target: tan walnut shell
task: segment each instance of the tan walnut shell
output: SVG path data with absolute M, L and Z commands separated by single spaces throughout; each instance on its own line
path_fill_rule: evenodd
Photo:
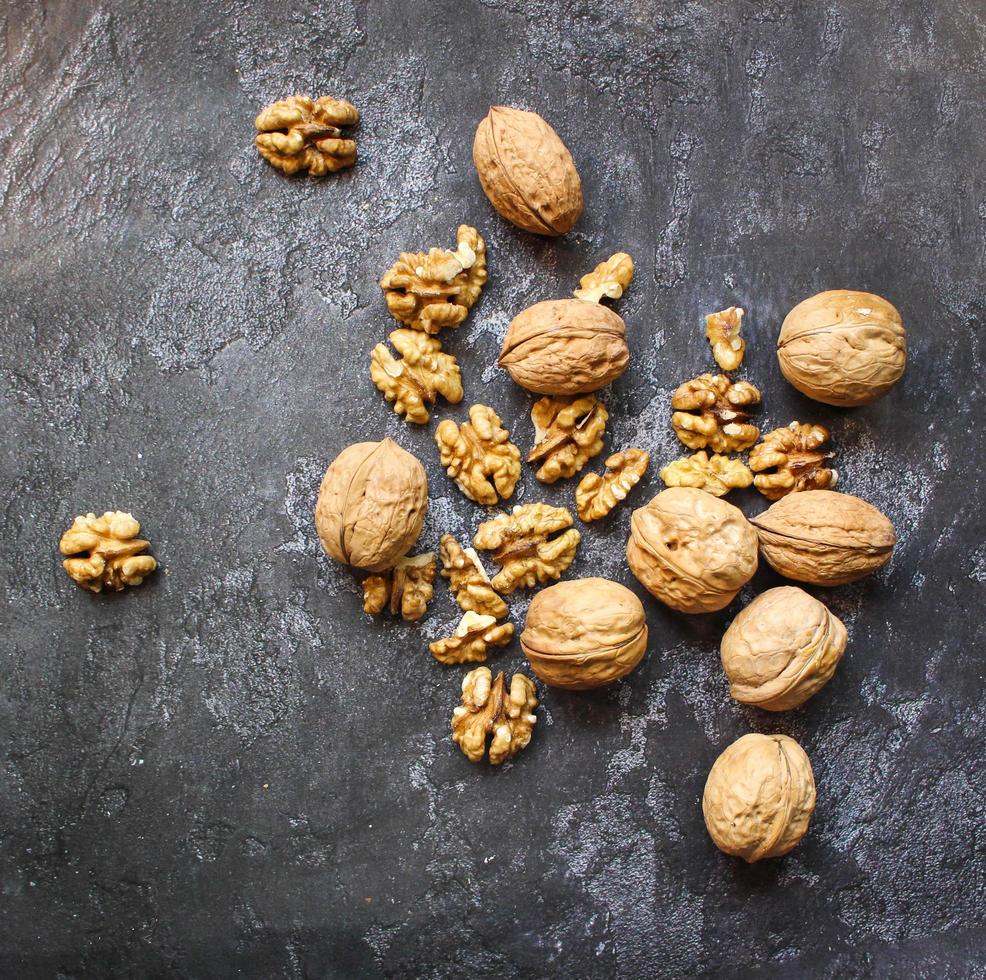
M 723 637 L 720 649 L 722 664 L 730 684 L 730 694 L 738 701 L 771 711 L 785 711 L 799 706 L 820 690 L 832 677 L 846 647 L 847 633 L 845 626 L 826 606 L 800 588 L 785 586 L 771 589 L 758 596 L 737 615 Z
M 648 504 L 633 512 L 627 550 L 628 563 L 635 576 L 653 595 L 672 608 L 685 613 L 713 612 L 726 607 L 757 569 L 757 533 L 738 508 L 702 490 L 677 486 L 661 491 Z
M 525 629 L 520 638 L 522 648 L 535 674 L 549 686 L 577 690 L 586 690 L 607 684 L 626 676 L 640 663 L 646 648 L 648 632 L 643 606 L 635 594 L 620 584 L 599 577 L 560 582 L 537 593 L 528 610 Z
M 782 374 L 796 388 L 810 398 L 833 406 L 852 407 L 867 404 L 887 393 L 903 375 L 906 364 L 906 333 L 899 311 L 885 299 L 872 293 L 849 290 L 831 290 L 811 296 L 793 308 L 783 322 L 778 339 L 777 357 Z
M 531 392 L 546 395 L 572 395 L 596 391 L 619 377 L 630 362 L 625 323 L 617 313 L 601 304 L 573 298 L 540 302 L 520 313 L 509 325 L 498 363 L 507 370 L 515 382 Z
M 575 225 L 583 209 L 581 182 L 571 153 L 551 126 L 536 113 L 495 105 L 478 126 L 474 139 L 473 159 L 484 192 L 497 211 L 505 218 L 522 229 L 541 235 L 554 236 L 565 234 Z
M 836 586 L 856 581 L 877 570 L 889 561 L 896 541 L 894 526 L 880 510 L 858 497 L 829 490 L 809 490 L 785 496 L 751 521 L 757 530 L 763 556 L 779 574 L 794 580 L 822 586 Z
M 326 552 L 337 561 L 373 572 L 386 571 L 408 552 L 419 536 L 428 507 L 428 485 L 425 470 L 417 458 L 388 438 L 378 442 L 357 443 L 344 449 L 329 466 L 323 478 L 315 511 L 315 523 L 319 538 Z
M 815 806 L 816 792 L 811 763 L 797 741 L 783 735 L 747 734 L 731 744 L 716 760 L 706 781 L 702 806 L 707 829 L 717 847 L 726 853 L 752 863 L 764 858 L 779 857 L 791 851 L 806 833 Z

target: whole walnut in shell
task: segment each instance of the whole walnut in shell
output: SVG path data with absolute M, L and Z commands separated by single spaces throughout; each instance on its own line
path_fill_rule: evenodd
M 474 139 L 473 158 L 484 193 L 502 216 L 524 230 L 547 236 L 558 236 L 566 233 L 574 226 L 582 211 L 583 203 L 580 179 L 570 152 L 551 126 L 536 113 L 495 105 L 478 126 Z
M 535 674 L 549 686 L 577 690 L 584 690 L 601 686 L 624 677 L 638 665 L 646 649 L 648 631 L 643 606 L 635 594 L 620 584 L 602 578 L 562 581 L 537 593 L 528 610 L 525 629 L 521 636 L 521 644 Z
M 834 586 L 856 581 L 877 570 L 889 561 L 896 541 L 895 529 L 888 518 L 877 508 L 857 497 L 829 490 L 809 490 L 785 496 L 752 520 L 758 534 L 763 555 L 776 572 L 790 579 L 822 586 Z
M 751 863 L 766 858 L 783 856 L 792 850 L 806 833 L 815 806 L 816 794 L 812 767 L 806 754 L 796 741 L 784 735 L 747 734 L 731 744 L 717 759 L 708 776 L 703 796 L 703 814 L 708 831 L 718 849 Z
M 653 595 L 672 608 L 685 613 L 713 612 L 726 607 L 757 569 L 757 534 L 738 508 L 704 491 L 692 488 L 676 487 L 661 491 L 648 504 L 633 512 L 627 550 L 628 563 L 635 576 Z
M 804 395 L 833 406 L 850 407 L 867 404 L 887 393 L 903 375 L 906 363 L 906 332 L 899 312 L 891 303 L 876 294 L 850 290 L 830 290 L 812 296 L 793 308 L 783 322 L 778 339 L 778 362 L 784 377 Z
M 380 442 L 365 442 L 352 445 L 343 450 L 329 466 L 322 481 L 315 511 L 315 523 L 319 538 L 326 552 L 338 562 L 374 572 L 386 571 L 408 552 L 419 536 L 428 507 L 428 486 L 425 471 L 418 459 L 388 438 Z
M 787 586 L 770 589 L 757 597 L 738 614 L 724 635 L 720 649 L 722 663 L 730 684 L 730 694 L 738 701 L 771 711 L 785 711 L 799 706 L 820 690 L 831 679 L 846 647 L 847 633 L 844 624 L 820 602 L 800 588 Z

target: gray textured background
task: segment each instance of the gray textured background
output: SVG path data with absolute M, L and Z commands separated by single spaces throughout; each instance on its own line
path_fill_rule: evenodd
M 737 976 L 983 976 L 986 867 L 982 618 L 986 586 L 982 477 L 986 114 L 986 11 L 973 0 L 893 2 L 390 3 L 13 3 L 4 5 L 0 62 L 3 588 L 0 972 L 16 977 Z M 608 394 L 611 448 L 647 447 L 656 463 L 637 504 L 659 487 L 655 469 L 681 452 L 668 428 L 670 391 L 711 364 L 700 316 L 735 301 L 748 308 L 746 376 L 764 389 L 764 424 L 814 420 L 832 427 L 844 487 L 882 507 L 901 538 L 891 566 L 867 582 L 825 594 L 850 629 L 850 647 L 834 681 L 802 710 L 775 717 L 731 703 L 717 658 L 718 637 L 740 603 L 720 615 L 686 619 L 646 599 L 652 639 L 647 660 L 627 682 L 589 696 L 546 692 L 532 746 L 502 770 L 470 765 L 446 736 L 462 670 L 437 666 L 424 647 L 456 618 L 443 582 L 427 619 L 415 627 L 363 617 L 355 580 L 320 554 L 310 518 L 320 473 L 346 443 L 390 435 L 427 462 L 432 504 L 422 544 L 433 548 L 444 529 L 468 536 L 483 516 L 441 473 L 430 431 L 399 422 L 367 379 L 368 350 L 393 327 L 375 282 L 400 250 L 451 244 L 459 221 L 477 224 L 489 243 L 491 281 L 472 317 L 447 343 L 462 363 L 466 402 L 494 405 L 525 449 L 532 439 L 528 400 L 493 363 L 508 320 L 533 301 L 566 294 L 594 263 L 619 248 L 634 254 L 638 275 L 623 303 L 634 359 Z M 783 314 L 805 295 L 836 285 L 872 289 L 898 304 L 910 332 L 909 372 L 893 394 L 869 408 L 844 413 L 802 400 L 777 373 L 772 346 Z M 811 833 L 791 857 L 749 868 L 718 854 L 704 832 L 698 799 L 710 764 L 727 743 L 750 730 L 789 732 L 807 748 L 819 787 Z M 588 203 L 577 229 L 560 242 L 535 239 L 502 222 L 482 196 L 471 163 L 472 131 L 491 101 L 538 109 L 572 147 Z M 252 119 L 261 106 L 292 91 L 350 97 L 362 110 L 357 168 L 321 182 L 284 178 L 253 151 Z M 60 569 L 55 543 L 77 512 L 132 509 L 163 568 L 138 590 L 96 598 L 76 588 Z M 570 576 L 603 573 L 632 584 L 622 559 L 630 508 L 588 531 Z M 572 481 L 541 490 L 527 471 L 516 500 L 571 503 Z M 741 593 L 743 602 L 779 580 L 765 570 Z M 512 670 L 523 663 L 516 643 L 490 664 Z M 764 505 L 752 492 L 736 498 L 749 512 Z

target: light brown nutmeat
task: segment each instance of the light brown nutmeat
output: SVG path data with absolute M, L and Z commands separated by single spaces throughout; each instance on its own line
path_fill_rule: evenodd
M 62 563 L 68 574 L 79 586 L 98 594 L 104 587 L 118 592 L 126 587 L 140 585 L 145 577 L 157 568 L 157 563 L 152 556 L 139 554 L 150 546 L 149 541 L 138 538 L 140 525 L 129 512 L 106 512 L 98 517 L 93 513 L 76 517 L 70 529 L 63 534 L 59 542 L 59 551 L 68 557 Z M 87 557 L 77 557 L 85 552 Z
M 435 432 L 441 462 L 448 474 L 470 500 L 485 506 L 495 505 L 500 498 L 507 499 L 512 495 L 521 472 L 520 451 L 510 440 L 509 432 L 504 428 L 498 415 L 487 405 L 473 405 L 469 410 L 470 421 L 459 425 L 448 418 L 439 423 Z
M 514 627 L 512 623 L 498 624 L 493 616 L 479 614 L 468 610 L 462 617 L 457 627 L 452 635 L 430 644 L 429 649 L 435 659 L 444 664 L 451 665 L 469 662 L 485 662 L 490 648 L 507 646 L 514 634 Z
M 415 330 L 403 328 L 393 331 L 389 336 L 390 342 L 402 357 L 396 360 L 384 343 L 378 344 L 371 353 L 370 375 L 375 385 L 392 405 L 395 413 L 416 424 L 426 424 L 430 417 L 428 406 L 434 406 L 439 395 L 452 404 L 460 402 L 464 396 L 458 363 L 453 356 L 442 351 L 441 343 L 435 338 Z
M 392 569 L 377 575 L 371 575 L 363 582 L 364 600 L 364 612 L 373 615 L 382 613 L 387 608 L 392 615 L 400 614 L 405 621 L 417 621 L 425 615 L 428 604 L 433 597 L 433 584 L 436 572 L 435 554 L 430 552 L 400 559 Z
M 679 459 L 661 469 L 660 476 L 663 482 L 669 487 L 690 487 L 700 489 L 719 497 L 726 496 L 731 490 L 750 486 L 754 480 L 752 472 L 740 460 L 717 454 L 710 456 L 703 450 L 690 456 Z
M 463 549 L 453 535 L 447 534 L 441 538 L 440 551 L 443 566 L 442 575 L 449 580 L 449 586 L 460 608 L 466 612 L 470 611 L 498 619 L 506 617 L 508 610 L 507 604 L 494 590 L 486 571 L 473 547 Z
M 601 475 L 593 473 L 587 474 L 580 482 L 576 490 L 576 507 L 581 521 L 588 523 L 605 517 L 623 500 L 643 476 L 649 465 L 649 454 L 638 448 L 630 448 L 607 457 L 605 464 L 607 472 Z
M 389 310 L 394 317 L 411 328 L 435 335 L 446 327 L 457 327 L 465 320 L 471 308 L 477 301 L 487 280 L 486 245 L 476 228 L 462 224 L 457 230 L 457 247 L 455 251 L 433 248 L 429 252 L 403 253 L 380 281 Z
M 805 424 L 795 421 L 785 427 L 779 428 L 765 435 L 762 441 L 751 450 L 749 458 L 750 467 L 756 474 L 752 482 L 765 497 L 775 501 L 789 493 L 810 490 L 834 489 L 838 481 L 838 472 L 826 465 L 834 457 L 834 453 L 821 451 L 821 447 L 830 440 L 830 433 L 824 426 Z
M 503 671 L 494 680 L 488 667 L 479 667 L 466 674 L 461 685 L 462 695 L 461 704 L 454 709 L 451 724 L 453 740 L 471 762 L 480 762 L 486 753 L 489 740 L 488 758 L 491 764 L 497 765 L 509 759 L 529 744 L 536 721 L 534 711 L 538 704 L 534 683 L 524 674 L 514 674 L 507 691 Z
M 546 397 L 538 400 L 532 407 L 531 415 L 535 430 L 535 445 L 526 458 L 528 462 L 539 464 L 536 474 L 537 479 L 548 484 L 573 476 L 602 451 L 608 412 L 596 396 L 591 394 L 566 398 Z
M 713 357 L 720 368 L 725 371 L 736 371 L 742 363 L 745 354 L 746 344 L 740 334 L 744 312 L 743 308 L 733 306 L 726 309 L 706 316 L 706 336 L 712 348 Z
M 757 388 L 745 381 L 734 382 L 723 375 L 704 374 L 680 385 L 672 397 L 672 426 L 680 441 L 692 450 L 709 449 L 716 453 L 739 452 L 748 448 L 756 442 L 760 434 L 758 427 L 748 422 L 751 407 L 760 404 L 761 394 Z
M 259 132 L 255 140 L 258 151 L 264 159 L 289 176 L 305 169 L 314 178 L 352 166 L 356 159 L 356 145 L 354 140 L 343 138 L 341 128 L 355 125 L 359 120 L 359 112 L 350 102 L 326 97 L 313 100 L 305 96 L 295 95 L 267 106 L 256 118 L 255 125 Z
M 589 302 L 598 303 L 604 298 L 619 299 L 632 280 L 634 273 L 634 265 L 631 255 L 620 251 L 595 267 L 592 271 L 581 278 L 579 288 L 575 289 L 573 295 L 577 298 Z

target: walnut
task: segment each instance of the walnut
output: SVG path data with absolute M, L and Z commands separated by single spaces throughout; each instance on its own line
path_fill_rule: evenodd
M 673 395 L 671 405 L 675 411 L 672 417 L 672 425 L 680 441 L 693 450 L 708 448 L 717 453 L 738 452 L 748 448 L 756 442 L 760 433 L 756 426 L 747 422 L 751 414 L 746 410 L 751 406 L 759 404 L 761 397 L 759 390 L 746 381 L 733 382 L 724 375 L 704 374 L 681 385 Z
M 375 385 L 393 405 L 394 412 L 417 424 L 425 424 L 430 417 L 427 405 L 434 405 L 439 394 L 452 404 L 462 401 L 463 392 L 458 364 L 453 356 L 443 352 L 439 340 L 415 330 L 402 328 L 390 333 L 389 338 L 394 347 L 402 356 L 402 360 L 395 359 L 384 344 L 377 344 L 371 354 L 370 375 Z
M 754 479 L 750 469 L 739 460 L 717 454 L 710 456 L 703 450 L 690 456 L 679 459 L 661 469 L 660 476 L 663 482 L 670 487 L 692 487 L 700 489 L 719 497 L 727 495 L 732 489 L 749 487 Z
M 306 168 L 311 176 L 317 177 L 352 166 L 356 159 L 356 143 L 343 137 L 339 127 L 355 125 L 359 120 L 359 112 L 349 101 L 323 97 L 315 101 L 305 96 L 295 95 L 269 105 L 256 117 L 255 125 L 257 130 L 256 145 L 262 157 L 289 176 Z
M 469 409 L 470 422 L 460 425 L 449 419 L 441 421 L 435 431 L 442 466 L 470 500 L 483 505 L 495 505 L 500 498 L 510 498 L 521 473 L 520 451 L 509 439 L 509 432 L 504 428 L 498 415 L 488 406 L 477 404 Z
M 576 397 L 562 398 L 545 397 L 534 403 L 531 414 L 535 429 L 535 445 L 526 458 L 528 462 L 541 464 L 535 474 L 538 480 L 549 484 L 572 476 L 583 468 L 588 461 L 602 451 L 608 412 L 596 396 L 591 394 Z
M 538 703 L 533 682 L 524 674 L 514 674 L 511 680 L 509 692 L 505 691 L 505 676 L 501 671 L 494 680 L 488 667 L 479 667 L 466 674 L 462 682 L 462 703 L 454 709 L 451 724 L 453 739 L 471 762 L 479 762 L 485 755 L 488 736 L 493 735 L 489 748 L 489 762 L 495 765 L 512 758 L 516 753 L 528 745 L 537 719 L 533 713 Z
M 463 322 L 480 295 L 487 278 L 485 242 L 476 229 L 463 224 L 457 230 L 457 249 L 453 251 L 435 248 L 426 253 L 401 253 L 397 261 L 380 281 L 389 310 L 396 319 L 415 329 L 435 335 L 445 327 L 457 327 Z
M 719 312 L 706 315 L 706 336 L 712 348 L 713 356 L 718 366 L 725 371 L 735 371 L 740 367 L 745 353 L 746 345 L 740 334 L 744 312 L 742 308 L 733 306 Z
M 824 426 L 803 424 L 795 421 L 785 427 L 774 430 L 763 437 L 763 441 L 753 448 L 749 458 L 750 468 L 758 474 L 752 482 L 767 499 L 777 500 L 788 493 L 809 490 L 834 488 L 838 481 L 838 472 L 824 465 L 835 456 L 833 452 L 820 452 L 819 448 L 830 439 L 829 431 Z
M 606 517 L 641 479 L 649 464 L 649 454 L 638 448 L 630 448 L 607 457 L 605 464 L 607 472 L 602 475 L 591 473 L 584 477 L 576 489 L 576 506 L 580 518 L 586 523 Z
M 436 566 L 434 553 L 430 552 L 400 559 L 393 568 L 381 574 L 369 576 L 363 583 L 364 597 L 364 611 L 369 614 L 379 614 L 388 608 L 392 615 L 399 613 L 405 621 L 417 621 L 423 617 L 432 598 Z
M 120 592 L 124 587 L 140 585 L 145 576 L 157 568 L 157 563 L 153 557 L 139 554 L 149 547 L 149 541 L 137 538 L 141 526 L 129 512 L 108 512 L 99 517 L 92 513 L 76 517 L 70 529 L 63 534 L 59 543 L 59 550 L 65 556 L 76 556 L 87 551 L 87 557 L 67 557 L 62 565 L 70 577 L 80 586 L 95 593 L 101 592 L 104 587 Z
M 514 634 L 514 627 L 512 623 L 498 624 L 493 616 L 481 615 L 468 610 L 462 617 L 454 633 L 450 636 L 430 644 L 429 649 L 435 659 L 444 664 L 458 664 L 468 662 L 485 662 L 489 648 L 507 646 Z
M 508 595 L 520 587 L 531 587 L 559 578 L 573 561 L 580 538 L 579 532 L 572 528 L 573 518 L 566 509 L 538 503 L 515 506 L 510 514 L 505 514 L 481 524 L 474 538 L 475 548 L 492 551 L 492 560 L 501 566 L 501 570 L 492 580 L 493 588 Z M 550 537 L 558 531 L 565 531 L 555 538 Z
M 441 538 L 440 549 L 443 566 L 442 575 L 449 579 L 450 587 L 461 609 L 500 619 L 507 615 L 508 607 L 502 598 L 495 592 L 475 550 L 471 548 L 463 549 L 452 535 L 446 534 Z
M 619 299 L 632 280 L 634 273 L 634 265 L 630 254 L 620 252 L 613 255 L 608 259 L 596 266 L 594 270 L 581 278 L 579 287 L 572 293 L 576 298 L 597 304 L 602 298 Z

